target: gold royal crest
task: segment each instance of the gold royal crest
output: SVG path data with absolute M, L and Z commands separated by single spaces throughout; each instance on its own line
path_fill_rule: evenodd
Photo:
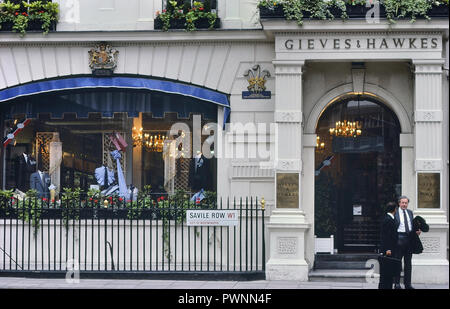
M 111 47 L 111 46 L 105 43 L 100 43 L 96 48 L 92 48 L 89 52 L 89 66 L 95 75 L 111 75 L 117 65 L 118 55 L 119 52 Z

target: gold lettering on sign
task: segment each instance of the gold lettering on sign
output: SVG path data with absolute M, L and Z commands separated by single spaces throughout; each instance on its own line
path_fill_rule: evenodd
M 418 173 L 418 208 L 440 208 L 440 173 Z
M 298 208 L 299 196 L 299 173 L 277 173 L 277 208 Z

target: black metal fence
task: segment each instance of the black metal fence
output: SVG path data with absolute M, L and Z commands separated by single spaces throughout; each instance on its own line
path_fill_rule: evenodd
M 254 198 L 237 199 L 208 203 L 193 202 L 188 199 L 173 198 L 166 195 L 154 195 L 131 202 L 126 202 L 119 198 L 92 198 L 64 199 L 56 202 L 43 199 L 29 198 L 22 201 L 15 198 L 3 198 L 0 202 L 0 275 L 23 274 L 49 276 L 67 275 L 68 271 L 78 271 L 82 277 L 94 277 L 125 276 L 155 278 L 180 276 L 194 278 L 199 276 L 210 275 L 217 278 L 232 277 L 244 280 L 265 278 L 265 245 L 264 210 Z M 225 226 L 189 226 L 186 221 L 186 213 L 190 210 L 202 210 L 233 211 L 237 216 L 235 225 Z

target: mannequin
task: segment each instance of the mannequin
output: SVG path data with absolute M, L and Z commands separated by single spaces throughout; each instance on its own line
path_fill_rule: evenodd
M 205 158 L 201 152 L 197 150 L 197 153 L 192 160 L 190 168 L 189 179 L 190 186 L 192 190 L 196 192 L 202 189 L 206 190 L 210 190 L 210 183 L 209 179 L 211 175 L 209 169 L 209 160 Z
M 30 189 L 32 189 L 36 190 L 39 198 L 45 198 L 49 199 L 50 195 L 49 187 L 51 184 L 51 180 L 49 174 L 45 172 L 42 170 L 42 166 L 38 166 L 38 170 L 30 176 Z
M 104 190 L 108 188 L 113 184 L 115 183 L 115 175 L 114 171 L 110 169 L 106 166 L 102 166 L 96 169 L 95 170 L 95 176 L 98 184 L 101 186 L 101 190 Z
M 30 182 L 29 184 L 30 175 L 35 171 L 36 167 L 36 163 L 29 153 L 25 151 L 23 153 L 16 157 L 15 162 L 15 180 L 16 188 L 23 192 L 29 191 L 30 187 Z

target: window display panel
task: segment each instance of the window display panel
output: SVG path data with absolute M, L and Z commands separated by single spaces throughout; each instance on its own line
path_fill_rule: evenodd
M 86 107 L 88 98 L 98 103 L 105 99 L 97 93 L 87 94 L 62 93 L 58 97 L 46 96 L 57 100 L 47 104 L 33 97 L 27 101 L 22 98 L 15 104 L 9 105 L 4 113 L 3 123 L 5 132 L 11 132 L 18 123 L 27 123 L 5 148 L 3 170 L 3 189 L 17 189 L 24 193 L 31 189 L 38 191 L 38 196 L 48 198 L 52 187 L 56 193 L 62 193 L 65 188 L 79 188 L 84 194 L 93 189 L 99 190 L 106 195 L 120 195 L 128 198 L 133 191 L 135 197 L 145 186 L 148 192 L 163 194 L 174 194 L 178 189 L 192 194 L 202 191 L 216 191 L 216 158 L 206 157 L 198 151 L 192 153 L 194 127 L 198 128 L 200 145 L 203 145 L 210 135 L 201 132 L 203 125 L 217 122 L 217 108 L 206 107 L 188 98 L 183 106 L 180 96 L 176 99 L 158 93 L 151 97 L 160 99 L 162 106 L 153 105 L 154 112 L 86 112 L 76 112 L 73 106 L 69 108 L 69 112 L 64 112 L 63 99 L 70 99 L 71 103 Z M 138 93 L 117 92 L 112 96 L 102 90 L 102 94 L 114 99 L 111 104 L 127 102 L 128 108 L 134 104 L 141 104 L 148 94 Z M 173 136 L 169 135 L 172 126 L 181 124 L 187 132 L 179 131 Z M 180 143 L 175 141 L 182 134 L 186 134 Z M 55 104 L 60 106 L 53 111 L 49 111 Z M 202 112 L 191 112 L 190 109 L 202 110 Z M 176 112 L 164 111 L 164 109 L 177 110 Z M 182 151 L 187 156 L 178 156 Z M 183 148 L 189 148 L 190 154 Z M 109 105 L 108 110 L 115 109 Z M 43 104 L 40 109 L 38 102 Z

